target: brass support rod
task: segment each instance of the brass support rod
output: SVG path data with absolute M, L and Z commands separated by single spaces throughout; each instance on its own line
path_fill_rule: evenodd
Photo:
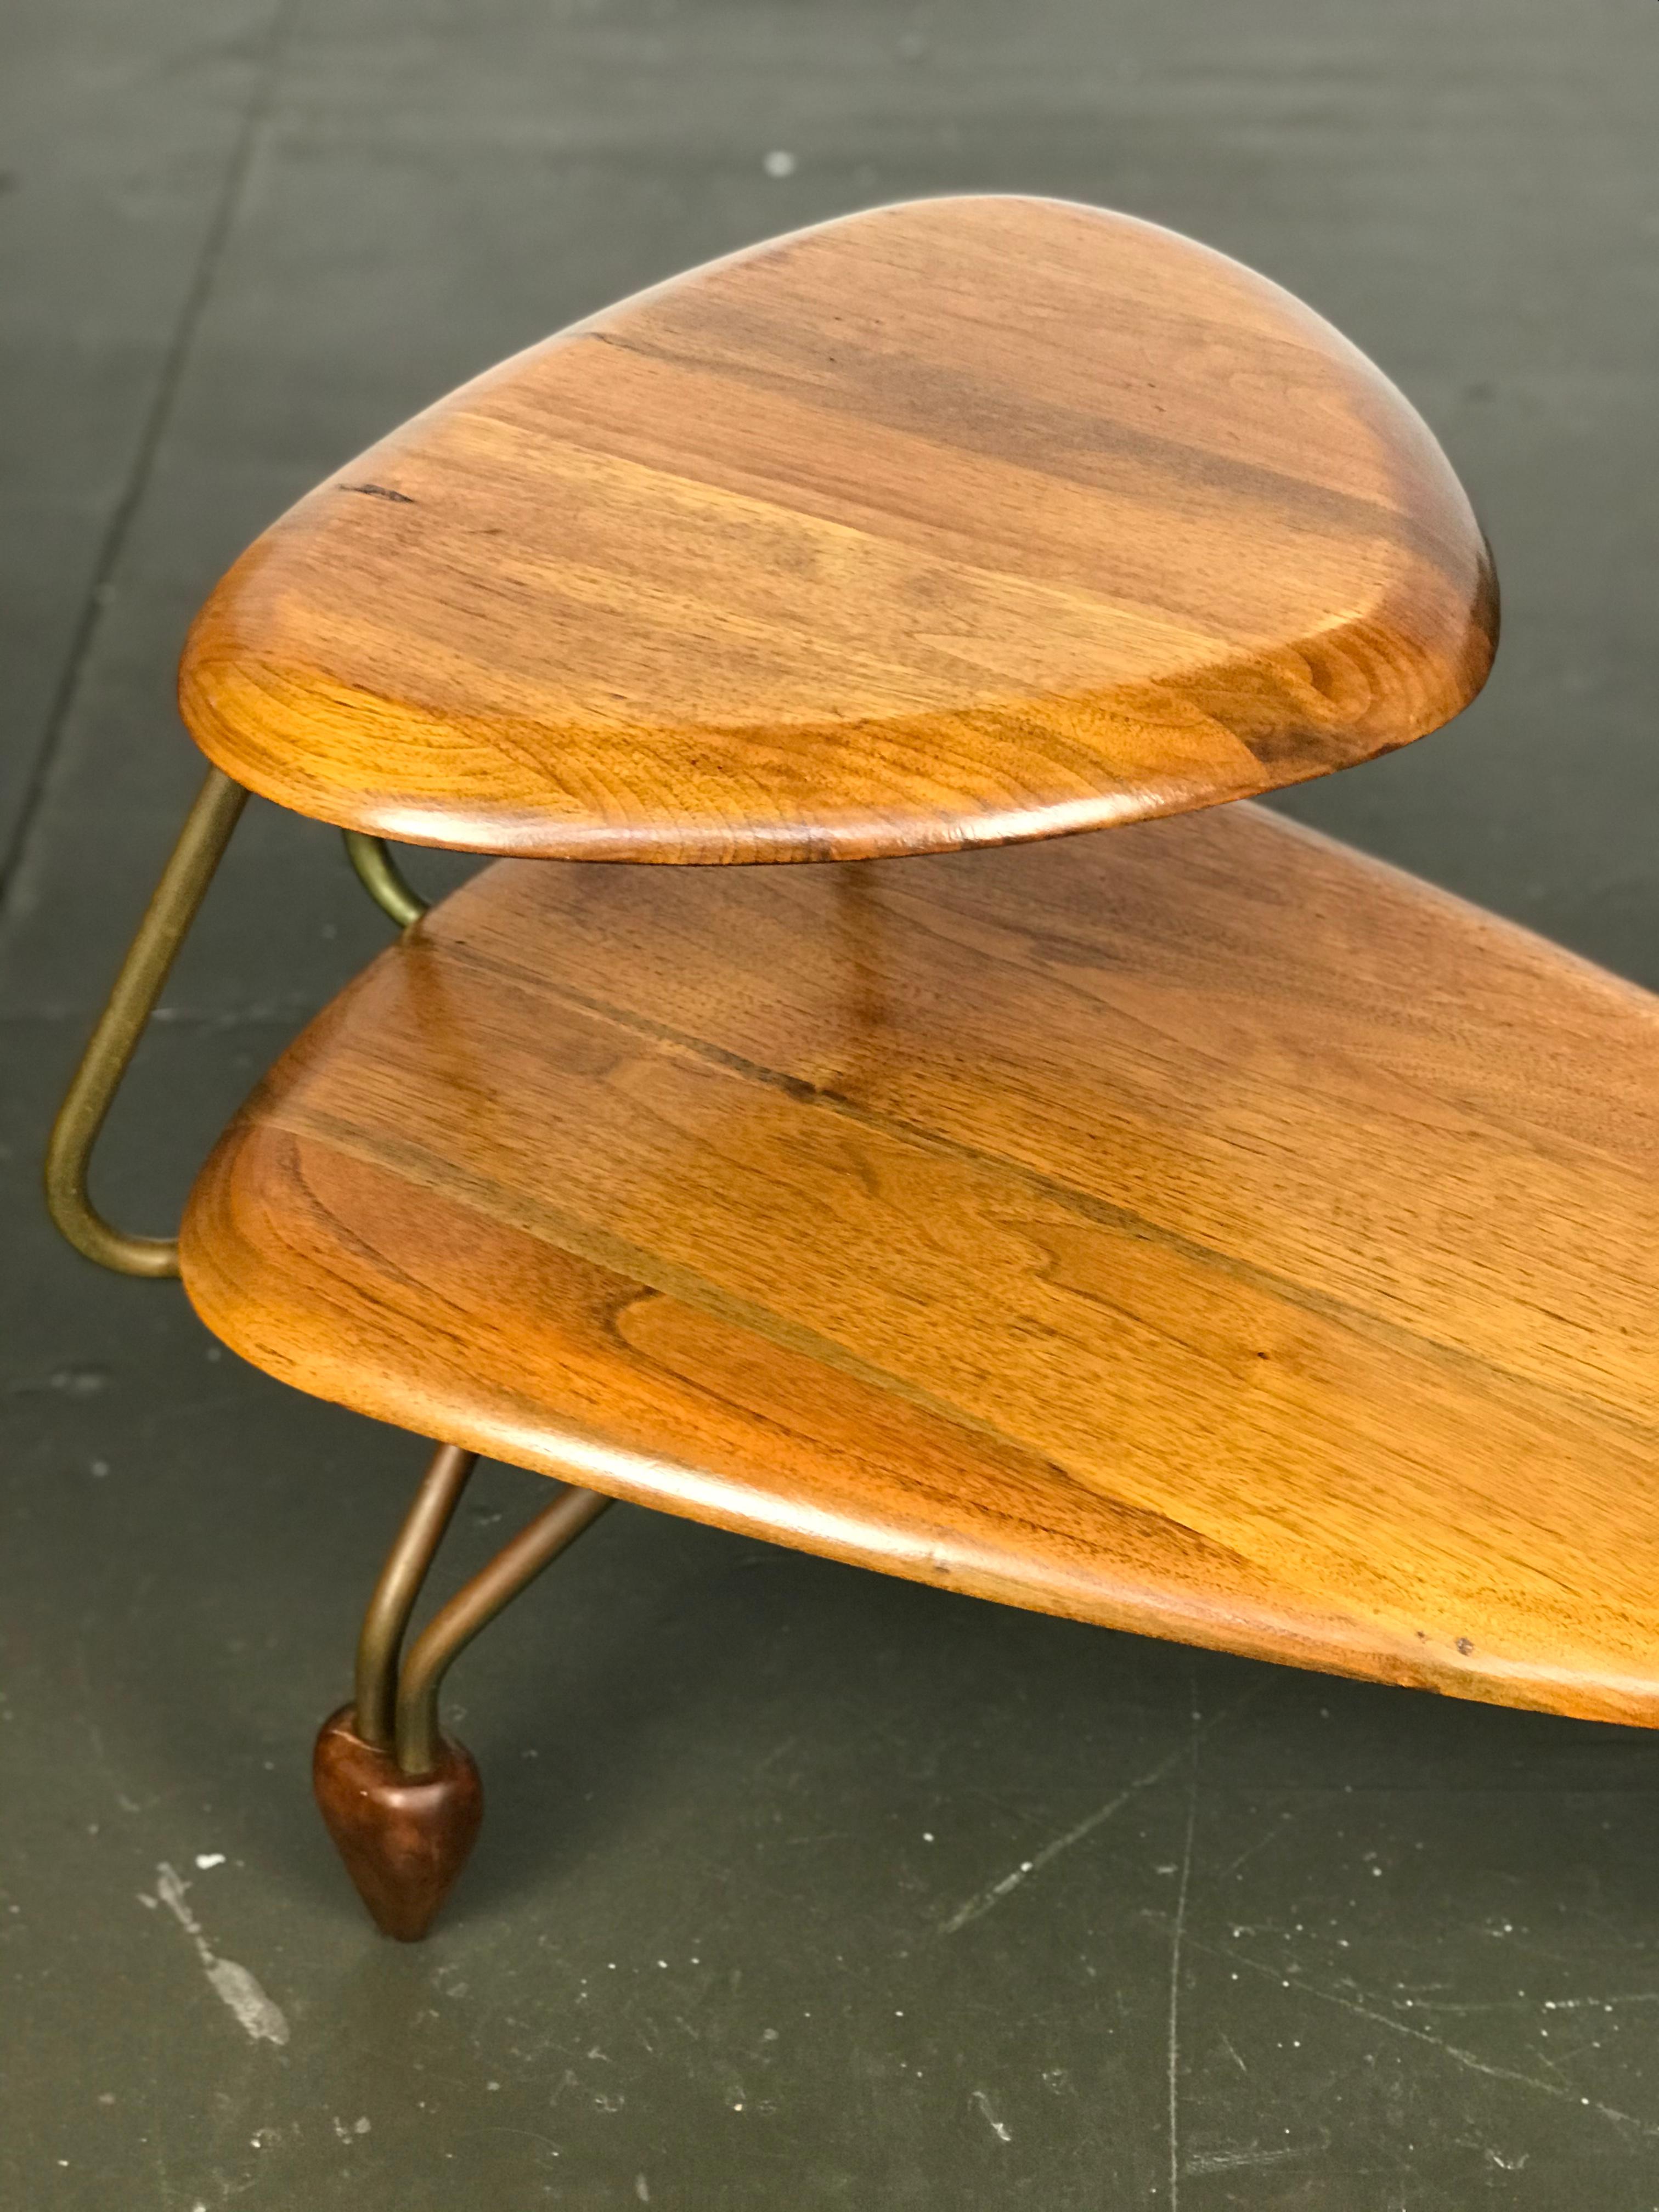
M 428 903 L 407 882 L 395 862 L 385 840 L 365 833 L 346 830 L 342 833 L 350 862 L 360 880 L 374 899 L 400 928 L 408 928 L 428 910 Z
M 390 1753 L 394 1739 L 398 1664 L 403 1639 L 412 1609 L 442 1538 L 477 1462 L 477 1455 L 449 1444 L 438 1448 L 382 1571 L 364 1618 L 357 1645 L 354 1724 L 358 1737 L 376 1749 Z
M 176 1277 L 179 1272 L 178 1240 L 130 1235 L 105 1221 L 88 1196 L 90 1156 L 128 1065 L 246 803 L 248 792 L 216 767 L 209 770 L 80 1061 L 52 1131 L 44 1172 L 47 1204 L 53 1221 L 67 1240 L 89 1259 L 116 1272 L 149 1278 Z
M 568 1486 L 443 1607 L 419 1637 L 403 1667 L 397 1695 L 395 1742 L 397 1765 L 405 1778 L 418 1778 L 433 1771 L 438 1762 L 438 1700 L 444 1674 L 464 1647 L 607 1508 L 610 1497 L 583 1488 Z

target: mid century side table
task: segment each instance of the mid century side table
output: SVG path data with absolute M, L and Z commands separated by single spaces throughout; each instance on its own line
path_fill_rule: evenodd
M 549 340 L 440 403 L 309 495 L 235 564 L 197 620 L 181 666 L 182 714 L 212 769 L 54 1133 L 48 1181 L 57 1219 L 83 1252 L 135 1273 L 177 1273 L 208 1327 L 262 1369 L 439 1445 L 365 1620 L 354 1701 L 323 1727 L 314 1771 L 330 1829 L 379 1923 L 417 1936 L 454 1879 L 481 1815 L 477 1770 L 438 1725 L 438 1686 L 454 1653 L 615 1496 L 1004 1601 L 1304 1665 L 1576 1715 L 1658 1720 L 1659 1003 L 1510 927 L 1247 805 L 1200 812 L 1356 762 L 1433 730 L 1479 690 L 1495 646 L 1496 598 L 1486 544 L 1443 454 L 1401 396 L 1316 314 L 1233 262 L 1140 221 L 1052 201 L 979 198 L 901 205 L 829 223 L 697 270 Z M 112 1230 L 87 1196 L 86 1161 L 116 1083 L 249 789 L 344 830 L 359 871 L 404 933 L 293 1045 L 228 1128 L 197 1181 L 177 1245 Z M 416 1595 L 478 1452 L 556 1478 L 552 1504 L 400 1654 Z M 505 856 L 427 914 L 386 839 Z

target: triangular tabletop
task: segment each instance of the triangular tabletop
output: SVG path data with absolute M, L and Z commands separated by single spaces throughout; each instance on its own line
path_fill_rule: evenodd
M 1602 1719 L 1659 1723 L 1659 1000 L 1391 871 L 1249 805 L 1005 852 L 787 872 L 495 865 L 404 934 L 299 1039 L 242 1111 L 196 1185 L 181 1236 L 185 1288 L 216 1334 L 270 1373 L 363 1413 L 653 1505 L 961 1590 L 1242 1652 Z
M 234 778 L 288 805 L 348 827 L 434 844 L 524 854 L 716 861 L 896 854 L 1005 842 L 1183 810 L 1297 781 L 1413 739 L 1458 712 L 1485 678 L 1497 619 L 1485 543 L 1454 475 L 1416 412 L 1362 355 L 1282 289 L 1222 256 L 1150 223 L 1063 202 L 983 197 L 913 203 L 843 218 L 699 269 L 550 339 L 443 399 L 306 497 L 242 556 L 198 619 L 180 672 L 183 713 L 204 751 Z

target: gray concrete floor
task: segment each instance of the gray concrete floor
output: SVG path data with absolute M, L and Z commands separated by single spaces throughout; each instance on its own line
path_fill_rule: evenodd
M 173 1287 L 106 1279 L 54 1243 L 35 1194 L 46 1121 L 198 773 L 170 710 L 171 670 L 189 613 L 232 554 L 294 495 L 433 394 L 529 339 L 666 272 L 761 234 L 879 199 L 965 187 L 1037 189 L 1134 209 L 1238 252 L 1319 305 L 1392 371 L 1436 425 L 1487 519 L 1505 582 L 1508 636 L 1490 692 L 1454 729 L 1400 757 L 1295 794 L 1291 810 L 1659 984 L 1656 306 L 1659 295 L 1659 9 L 1626 0 L 9 0 L 0 9 L 1 830 L 12 854 L 3 942 L 5 1265 L 0 2208 L 398 2207 L 1334 2208 L 1357 2212 L 1659 2205 L 1659 1748 L 1644 1736 L 1358 1686 L 1016 1614 L 620 1509 L 458 1668 L 454 1690 L 493 1807 L 458 1907 L 424 1949 L 371 1936 L 312 1816 L 304 1774 L 313 1723 L 343 1692 L 356 1613 L 422 1455 L 416 1443 L 292 1395 L 219 1354 Z M 256 808 L 169 993 L 104 1162 L 111 1206 L 162 1225 L 222 1116 L 285 1037 L 382 939 L 327 833 Z M 476 1561 L 539 1498 L 531 1477 L 489 1469 L 455 1551 Z M 283 2018 L 241 2010 L 223 1960 L 246 1968 Z

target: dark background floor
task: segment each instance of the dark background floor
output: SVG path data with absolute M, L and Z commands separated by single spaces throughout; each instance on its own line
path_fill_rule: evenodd
M 0 8 L 1 828 L 13 851 L 3 942 L 5 1257 L 0 2209 L 287 2207 L 1097 2208 L 1649 2209 L 1659 2203 L 1659 1747 L 1641 1735 L 1356 1686 L 994 1609 L 620 1509 L 456 1673 L 493 1811 L 455 1912 L 421 1950 L 371 1936 L 313 1818 L 304 1775 L 312 1728 L 344 1690 L 356 1613 L 422 1455 L 416 1443 L 286 1392 L 216 1352 L 173 1287 L 106 1279 L 54 1243 L 35 1194 L 47 1116 L 198 772 L 170 711 L 171 671 L 189 614 L 226 562 L 289 499 L 433 394 L 564 321 L 723 248 L 862 203 L 964 187 L 1048 191 L 1133 209 L 1229 248 L 1304 294 L 1374 353 L 1434 423 L 1489 522 L 1505 586 L 1507 639 L 1488 695 L 1444 736 L 1293 797 L 1292 811 L 1659 984 L 1659 10 L 1648 0 L 4 0 Z M 327 833 L 255 806 L 170 992 L 103 1162 L 111 1209 L 164 1226 L 219 1121 L 284 1037 L 384 937 Z M 457 1549 L 477 1560 L 539 1498 L 530 1477 L 489 1469 Z

